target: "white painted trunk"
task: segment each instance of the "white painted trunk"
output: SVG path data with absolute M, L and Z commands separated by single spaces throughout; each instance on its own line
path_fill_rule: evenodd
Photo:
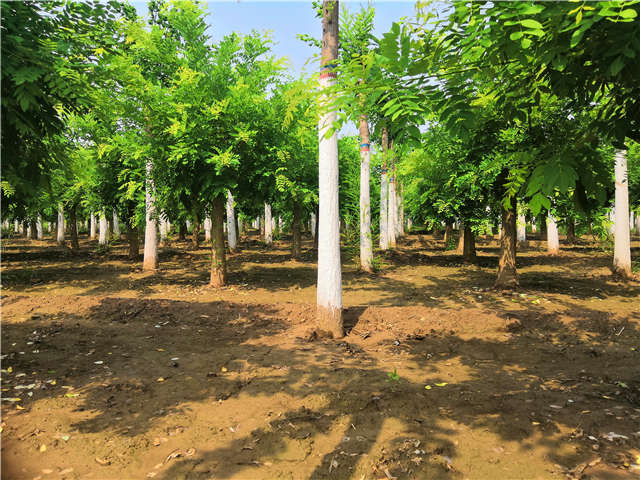
M 265 202 L 264 211 L 265 209 L 264 231 L 265 243 L 268 245 L 272 245 L 273 241 L 272 231 L 273 227 L 272 217 L 271 210 L 271 205 L 266 203 Z
M 361 268 L 365 271 L 369 272 L 373 271 L 373 252 L 371 228 L 370 188 L 370 150 L 368 140 L 368 123 L 364 120 L 365 125 L 362 125 L 363 119 L 361 119 L 361 137 L 363 137 L 362 131 L 365 127 L 367 131 L 366 139 L 367 143 L 363 143 L 360 148 L 360 157 L 361 161 L 360 168 L 360 254 Z
M 312 212 L 311 215 L 311 234 L 313 239 L 315 239 L 316 233 L 316 226 L 317 218 L 315 212 Z
M 546 220 L 547 226 L 547 252 L 552 255 L 557 255 L 560 251 L 558 230 L 556 221 L 554 217 L 549 213 Z
M 282 217 L 280 216 L 278 216 L 278 222 L 277 220 L 278 230 L 279 232 L 283 232 L 284 228 L 284 221 Z
M 639 212 L 636 216 L 636 233 L 639 234 L 640 234 L 640 214 Z
M 537 231 L 537 229 L 536 218 L 532 218 L 531 223 L 531 230 L 534 235 Z
M 401 184 L 396 181 L 396 196 L 397 220 L 396 224 L 397 226 L 396 233 L 396 237 L 399 238 L 404 235 L 404 207 L 401 189 L 402 191 Z
M 626 151 L 618 150 L 615 156 L 615 200 L 614 249 L 614 270 L 624 276 L 630 277 L 632 275 L 631 270 L 630 236 L 629 223 L 629 206 L 628 183 L 627 162 Z
M 407 229 L 409 232 L 412 228 L 412 220 L 411 218 L 407 218 L 406 223 Z
M 610 209 L 609 214 L 609 220 L 608 231 L 610 235 L 614 235 L 615 234 L 614 230 L 615 220 L 615 206 L 614 206 Z
M 238 229 L 238 238 L 240 238 L 244 233 L 245 224 L 244 223 L 244 219 L 240 220 L 240 218 L 237 223 Z
M 31 238 L 31 228 L 30 223 L 27 227 L 26 233 L 26 237 L 29 238 Z
M 389 177 L 388 200 L 387 235 L 389 248 L 396 248 L 396 231 L 397 215 L 395 179 L 393 174 Z
M 90 212 L 90 240 L 91 240 L 95 239 L 96 235 L 96 220 L 94 212 Z
M 106 216 L 104 212 L 100 212 L 99 231 L 99 245 L 107 245 L 108 241 L 108 221 Z
M 187 231 L 189 232 L 191 228 L 191 224 L 190 220 L 186 220 L 185 224 L 186 224 Z
M 152 161 L 147 159 L 146 166 L 145 207 L 146 211 L 144 254 L 143 263 L 143 270 L 152 271 L 156 270 L 158 265 L 158 252 L 157 225 L 154 192 L 154 186 L 152 178 Z
M 43 230 L 42 219 L 40 214 L 39 213 L 36 220 L 36 225 L 37 237 L 38 241 L 43 239 Z
M 630 211 L 630 216 L 629 223 L 630 229 L 633 229 L 635 225 L 635 213 L 634 211 Z
M 165 244 L 167 240 L 168 225 L 168 221 L 162 218 L 160 218 L 158 222 L 159 226 L 160 238 L 160 243 Z M 205 221 L 205 226 L 206 224 L 206 219 Z
M 62 203 L 58 203 L 58 210 L 57 233 L 57 242 L 61 244 L 65 242 L 65 235 L 64 212 Z
M 340 247 L 339 183 L 338 144 L 336 131 L 329 138 L 325 135 L 337 118 L 336 110 L 332 109 L 322 113 L 319 122 L 319 177 L 318 254 L 317 301 L 322 321 L 327 325 L 337 321 L 341 326 L 342 294 Z M 324 90 L 334 84 L 334 79 L 331 75 L 320 76 L 320 88 Z M 326 104 L 328 98 L 323 96 L 320 102 Z
M 520 242 L 526 242 L 526 219 L 524 214 L 519 214 L 517 218 L 517 241 Z
M 380 200 L 380 235 L 379 244 L 381 250 L 386 250 L 389 248 L 388 231 L 388 204 L 387 202 L 388 194 L 387 175 L 386 168 L 383 168 L 381 175 Z
M 205 239 L 206 243 L 211 241 L 211 220 L 210 216 L 207 215 L 204 220 Z M 162 230 L 162 226 L 161 224 L 161 228 Z
M 234 198 L 230 191 L 227 191 L 226 213 L 227 217 L 227 236 L 228 246 L 231 251 L 235 250 L 237 247 L 237 238 L 236 223 L 234 202 Z
M 117 238 L 119 239 L 121 234 L 119 224 L 119 219 L 117 213 L 117 212 L 114 208 L 113 213 L 113 235 Z
M 20 223 L 16 218 L 14 221 L 14 232 L 15 234 L 19 233 L 20 229 Z

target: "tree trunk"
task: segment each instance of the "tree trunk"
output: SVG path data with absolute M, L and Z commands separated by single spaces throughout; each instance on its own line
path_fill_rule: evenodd
M 469 225 L 465 224 L 461 232 L 463 239 L 463 248 L 462 252 L 463 258 L 465 262 L 473 262 L 476 258 L 475 237 L 473 231 Z
M 405 233 L 404 206 L 404 186 L 403 182 L 398 182 L 398 180 L 396 184 L 397 196 L 397 203 L 396 201 L 397 209 L 397 237 L 399 238 L 403 237 Z
M 264 220 L 264 240 L 267 246 L 271 246 L 273 242 L 272 230 L 273 228 L 272 218 L 271 205 L 266 202 L 264 206 L 265 211 Z
M 179 223 L 179 241 L 186 241 L 187 227 L 185 222 L 181 220 Z
M 137 260 L 139 253 L 139 230 L 137 226 L 132 226 L 127 222 L 127 236 L 129 248 L 128 249 L 128 258 L 131 260 Z
M 516 207 L 516 197 L 510 199 L 511 204 L 510 208 L 506 209 L 501 204 L 502 222 L 501 255 L 499 262 L 499 267 L 497 279 L 494 286 L 497 288 L 513 288 L 518 286 L 516 263 L 516 224 L 517 220 Z
M 311 212 L 311 231 L 312 239 L 314 239 L 315 240 L 317 232 L 317 217 L 315 212 Z
M 220 195 L 213 199 L 212 212 L 212 248 L 211 261 L 210 284 L 213 287 L 220 287 L 226 285 L 226 267 L 224 230 L 223 226 L 224 222 L 224 205 L 225 201 L 223 196 Z
M 576 242 L 575 227 L 575 222 L 574 218 L 570 217 L 566 217 L 566 230 L 567 232 L 566 236 L 566 240 L 568 244 L 573 244 Z
M 157 224 L 154 194 L 154 186 L 152 178 L 152 164 L 151 160 L 147 160 L 146 165 L 145 208 L 145 235 L 143 261 L 142 271 L 156 271 L 158 266 Z
M 119 218 L 116 210 L 114 207 L 113 212 L 113 221 L 112 219 L 113 225 L 113 234 L 116 239 L 120 239 L 121 231 L 120 233 Z
M 205 242 L 208 243 L 211 241 L 211 220 L 210 215 L 206 215 L 204 220 Z
M 77 218 L 76 211 L 77 207 L 74 203 L 70 208 L 69 213 L 69 219 L 71 242 L 71 247 L 72 251 L 77 252 L 79 249 L 79 245 L 77 227 Z
M 547 239 L 547 224 L 545 218 L 547 217 L 541 213 L 539 216 L 540 220 L 540 240 L 542 241 L 546 241 Z
M 325 134 L 337 119 L 337 111 L 325 108 L 331 100 L 325 93 L 320 100 L 321 114 L 319 121 L 319 202 L 318 276 L 317 291 L 318 324 L 320 329 L 329 332 L 336 339 L 344 336 L 342 313 L 342 294 L 340 248 L 338 181 L 339 175 L 337 131 L 327 138 Z M 321 92 L 331 87 L 335 82 L 336 75 L 333 71 L 333 63 L 337 57 L 338 43 L 339 2 L 323 0 L 322 9 L 323 13 L 322 24 L 322 41 L 320 85 Z
M 100 213 L 99 228 L 99 245 L 106 246 L 108 242 L 108 222 L 105 214 L 102 210 Z
M 37 230 L 36 221 L 32 219 L 30 221 L 29 234 L 29 238 L 32 240 L 36 240 L 37 238 Z
M 368 119 L 366 115 L 361 115 L 359 119 L 359 127 L 361 140 L 360 151 L 360 157 L 361 161 L 360 166 L 360 262 L 362 270 L 369 273 L 373 272 L 373 252 L 371 228 L 370 187 L 370 136 L 369 132 Z
M 395 249 L 397 245 L 396 233 L 397 213 L 396 199 L 395 180 L 395 166 L 390 165 L 389 183 L 388 192 L 388 206 L 387 229 L 387 233 L 389 248 Z
M 527 240 L 526 235 L 526 219 L 525 215 L 521 213 L 517 217 L 517 242 L 525 245 Z
M 301 207 L 298 201 L 294 200 L 293 205 L 292 237 L 292 257 L 298 260 L 301 256 Z
M 447 221 L 444 234 L 444 246 L 445 250 L 448 250 L 448 245 L 453 234 L 453 227 L 451 223 Z
M 551 255 L 558 255 L 560 251 L 558 230 L 556 221 L 549 211 L 546 222 L 547 224 L 547 253 Z
M 96 236 L 96 220 L 94 212 L 90 212 L 90 229 L 89 238 L 90 240 L 94 240 Z
M 388 227 L 388 191 L 387 172 L 388 140 L 388 131 L 386 127 L 383 127 L 382 134 L 383 164 L 381 169 L 380 206 L 380 219 L 379 226 L 380 232 L 379 245 L 381 250 L 386 250 L 389 248 Z
M 193 217 L 194 221 L 193 219 L 192 240 L 192 247 L 194 250 L 199 248 L 199 244 L 200 222 L 200 218 L 198 212 L 194 212 Z
M 234 203 L 234 198 L 231 192 L 227 191 L 226 213 L 227 215 L 227 238 L 229 250 L 233 253 L 237 248 L 237 241 L 238 235 L 237 231 L 235 210 Z
M 36 222 L 36 230 L 37 234 L 36 237 L 39 241 L 43 239 L 43 229 L 42 218 L 40 214 L 38 214 Z
M 615 221 L 614 254 L 613 267 L 614 273 L 624 278 L 632 278 L 630 244 L 629 215 L 628 177 L 627 166 L 627 158 L 625 150 L 617 150 L 615 157 Z
M 64 212 L 62 203 L 58 203 L 58 211 L 57 234 L 57 243 L 62 246 L 65 242 L 65 233 L 64 216 Z
M 160 217 L 159 220 L 159 224 L 160 240 L 159 245 L 164 247 L 167 243 L 168 223 L 164 218 Z

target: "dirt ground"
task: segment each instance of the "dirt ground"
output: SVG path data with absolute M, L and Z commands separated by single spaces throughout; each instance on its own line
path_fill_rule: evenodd
M 268 250 L 251 236 L 229 260 L 230 286 L 219 290 L 207 287 L 209 250 L 175 242 L 161 251 L 159 273 L 152 275 L 141 272 L 140 263 L 127 260 L 124 245 L 116 245 L 105 255 L 96 254 L 96 242 L 81 241 L 81 254 L 74 256 L 51 241 L 5 240 L 2 249 L 2 478 L 9 479 L 447 479 L 622 479 L 640 476 L 640 282 L 620 283 L 610 276 L 611 255 L 586 242 L 563 249 L 559 257 L 546 256 L 542 242 L 533 241 L 518 254 L 521 288 L 514 292 L 493 291 L 499 246 L 492 239 L 479 240 L 477 264 L 465 266 L 454 252 L 442 252 L 442 240 L 428 235 L 411 235 L 382 259 L 380 274 L 359 274 L 352 261 L 344 263 L 344 312 L 348 335 L 341 341 L 313 337 L 316 269 L 310 240 L 306 238 L 304 260 L 292 261 L 285 240 Z M 635 259 L 640 253 L 639 238 L 633 242 Z

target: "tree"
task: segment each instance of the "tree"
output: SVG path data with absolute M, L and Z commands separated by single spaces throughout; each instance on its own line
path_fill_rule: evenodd
M 342 288 L 340 250 L 339 203 L 338 194 L 338 154 L 337 133 L 332 130 L 336 117 L 336 111 L 327 107 L 331 102 L 326 93 L 320 97 L 319 144 L 319 209 L 318 220 L 319 226 L 318 237 L 318 274 L 317 291 L 318 321 L 321 329 L 331 333 L 336 338 L 340 338 L 344 335 L 342 316 Z M 338 55 L 339 13 L 339 1 L 324 0 L 322 6 L 322 40 L 320 86 L 321 93 L 331 87 L 336 77 L 333 63 Z

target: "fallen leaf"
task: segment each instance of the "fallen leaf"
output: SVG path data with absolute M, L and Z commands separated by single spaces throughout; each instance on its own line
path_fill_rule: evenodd
M 427 385 L 424 387 L 427 391 L 428 390 L 432 389 L 431 385 Z
M 70 436 L 68 435 L 64 435 L 60 437 L 62 438 L 61 439 L 66 442 L 70 439 Z
M 43 445 L 40 445 L 39 450 L 41 452 L 45 452 L 47 448 L 45 444 L 41 444 Z
M 160 383 L 165 381 L 166 380 L 162 377 L 159 377 L 157 380 L 157 382 L 161 382 Z
M 228 370 L 227 368 L 223 366 L 221 369 L 222 372 L 227 372 Z
M 439 387 L 443 387 L 449 384 L 447 382 L 443 382 L 441 383 L 436 383 L 435 385 Z
M 94 460 L 99 464 L 103 466 L 106 466 L 111 464 L 110 460 L 106 459 L 102 459 L 96 456 Z

